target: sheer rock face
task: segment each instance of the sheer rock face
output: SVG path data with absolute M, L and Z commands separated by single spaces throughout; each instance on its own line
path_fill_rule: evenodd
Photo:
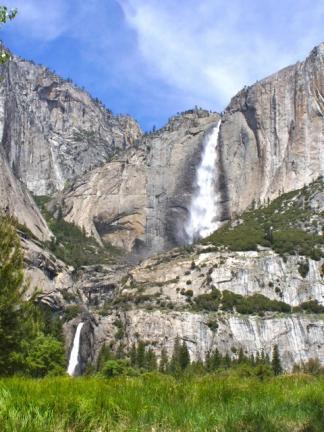
M 203 360 L 208 352 L 217 348 L 223 355 L 227 353 L 234 357 L 233 351 L 238 352 L 241 347 L 247 355 L 256 354 L 262 350 L 271 357 L 273 346 L 278 343 L 282 364 L 285 370 L 291 370 L 295 363 L 307 362 L 310 358 L 318 358 L 323 365 L 324 361 L 324 321 L 314 316 L 307 316 L 297 315 L 280 317 L 270 316 L 264 317 L 235 315 L 226 313 L 221 316 L 213 317 L 219 328 L 212 330 L 208 325 L 210 318 L 208 314 L 172 311 L 166 312 L 157 310 L 151 311 L 141 309 L 128 311 L 117 317 L 122 319 L 124 323 L 125 339 L 126 346 L 130 348 L 133 342 L 138 342 L 138 333 L 159 356 L 164 346 L 171 358 L 174 342 L 177 336 L 186 343 L 190 353 L 191 360 Z M 111 316 L 103 317 L 98 317 L 98 324 L 94 329 L 95 348 L 99 354 L 99 348 L 104 342 L 108 343 L 113 341 L 116 328 L 113 323 L 117 316 L 114 312 Z
M 246 296 L 261 294 L 270 299 L 283 301 L 293 306 L 315 299 L 324 306 L 323 261 L 314 261 L 308 258 L 309 272 L 303 277 L 299 272 L 299 263 L 306 258 L 292 255 L 285 260 L 272 251 L 246 252 L 207 252 L 204 247 L 196 247 L 189 253 L 179 249 L 151 258 L 132 268 L 121 267 L 111 271 L 103 268 L 89 269 L 90 273 L 84 274 L 76 283 L 77 290 L 82 297 L 84 306 L 93 313 L 91 344 L 91 355 L 87 358 L 94 364 L 103 344 L 117 344 L 115 336 L 122 322 L 123 336 L 121 340 L 127 351 L 139 337 L 159 355 L 164 346 L 171 355 L 175 338 L 178 336 L 187 343 L 192 360 L 204 359 L 208 351 L 218 348 L 223 354 L 228 353 L 233 357 L 242 347 L 247 355 L 255 354 L 263 349 L 265 353 L 271 354 L 274 344 L 278 344 L 283 365 L 286 370 L 291 370 L 294 363 L 305 362 L 311 358 L 318 358 L 324 364 L 324 323 L 320 315 L 298 312 L 281 313 L 267 312 L 261 317 L 256 314 L 244 315 L 233 312 L 192 309 L 186 293 L 191 290 L 190 298 L 210 292 L 214 286 L 221 291 L 228 290 Z M 75 327 L 75 321 L 66 324 L 66 332 L 70 341 Z
M 288 67 L 250 87 L 245 88 L 232 99 L 223 116 L 220 133 L 220 158 L 221 162 L 219 184 L 224 200 L 224 209 L 229 217 L 235 213 L 239 213 L 250 205 L 253 200 L 257 202 L 278 196 L 282 190 L 286 192 L 303 186 L 324 173 L 324 42 L 314 49 L 304 62 Z
M 246 209 L 254 201 L 258 203 L 276 197 L 281 193 L 301 187 L 324 173 L 324 43 L 315 48 L 304 62 L 288 67 L 248 88 L 244 89 L 233 98 L 222 118 L 219 139 L 219 165 L 215 167 L 216 186 L 219 190 L 220 219 L 224 220 Z M 65 218 L 85 227 L 86 231 L 96 236 L 99 241 L 109 241 L 132 252 L 156 253 L 185 242 L 186 238 L 183 227 L 188 217 L 188 209 L 194 188 L 195 177 L 204 135 L 220 118 L 216 115 L 205 116 L 200 110 L 175 118 L 163 129 L 142 139 L 139 145 L 126 151 L 122 158 L 98 168 L 85 177 L 79 179 L 63 197 Z
M 0 74 L 3 78 L 0 85 L 0 105 L 1 119 L 0 124 L 2 145 L 14 174 L 36 195 L 46 195 L 62 189 L 66 182 L 107 161 L 116 153 L 132 145 L 141 135 L 140 128 L 132 118 L 125 116 L 114 116 L 99 103 L 94 101 L 88 94 L 67 81 L 63 80 L 45 68 L 15 57 L 0 68 Z
M 32 233 L 39 239 L 43 241 L 49 241 L 53 235 L 51 232 L 33 200 L 26 188 L 13 174 L 6 160 L 3 156 L 0 147 L 0 213 L 2 213 L 13 216 L 17 219 L 20 224 L 27 226 Z
M 296 256 L 289 256 L 285 262 L 282 257 L 272 251 L 248 252 L 214 252 L 204 253 L 202 248 L 201 253 L 195 253 L 190 256 L 174 251 L 159 257 L 147 260 L 130 271 L 131 286 L 138 286 L 146 293 L 153 297 L 158 292 L 160 297 L 184 306 L 188 303 L 186 296 L 183 292 L 190 289 L 194 296 L 210 292 L 213 286 L 221 291 L 228 290 L 243 296 L 249 296 L 255 294 L 261 294 L 272 300 L 283 301 L 293 307 L 310 300 L 316 300 L 324 306 L 324 291 L 322 267 L 324 261 L 316 261 Z M 309 268 L 307 275 L 303 277 L 298 270 L 301 262 L 307 263 Z
M 64 216 L 67 221 L 76 223 L 85 228 L 87 233 L 93 235 L 101 242 L 107 241 L 136 254 L 156 253 L 185 242 L 184 224 L 188 216 L 188 209 L 193 191 L 196 167 L 200 157 L 203 140 L 206 133 L 218 123 L 219 115 L 199 110 L 189 112 L 174 118 L 162 129 L 145 137 L 140 145 L 127 150 L 122 157 L 95 169 L 75 182 L 51 204 L 53 210 L 57 204 L 62 206 Z

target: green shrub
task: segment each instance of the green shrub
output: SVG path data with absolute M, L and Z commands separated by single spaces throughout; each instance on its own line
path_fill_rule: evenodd
M 296 312 L 304 311 L 307 313 L 324 313 L 324 306 L 320 305 L 317 300 L 309 300 L 311 301 L 304 302 L 300 304 L 300 305 L 293 308 L 293 311 Z
M 217 331 L 217 330 L 219 326 L 218 321 L 215 319 L 211 319 L 209 320 L 208 320 L 206 324 L 213 332 Z
M 201 242 L 205 244 L 211 244 L 215 247 L 224 246 L 233 251 L 242 251 L 257 250 L 258 245 L 269 247 L 284 257 L 286 255 L 293 255 L 297 254 L 310 257 L 315 260 L 319 260 L 323 256 L 322 247 L 324 243 L 324 238 L 314 233 L 306 232 L 304 221 L 309 220 L 313 215 L 315 211 L 302 203 L 307 201 L 310 195 L 323 190 L 323 179 L 319 179 L 304 189 L 284 194 L 277 198 L 267 206 L 254 210 L 247 211 L 240 216 L 242 222 L 235 226 L 228 223 Z M 317 216 L 323 218 L 322 213 Z
M 201 310 L 216 311 L 218 310 L 221 296 L 221 292 L 215 288 L 209 293 L 199 295 L 194 298 L 195 306 L 196 309 Z
M 253 294 L 255 295 L 245 297 L 239 294 L 234 293 L 231 291 L 225 290 L 221 292 L 215 288 L 211 293 L 200 295 L 195 298 L 195 308 L 210 311 L 216 311 L 220 309 L 231 312 L 235 310 L 239 313 L 244 314 L 252 314 L 257 313 L 261 314 L 264 312 L 269 311 L 289 313 L 291 309 L 290 305 L 278 300 L 272 300 L 260 294 Z
M 298 265 L 298 270 L 301 276 L 304 278 L 306 277 L 309 271 L 309 265 L 308 261 L 303 261 L 305 262 L 300 262 Z
M 118 360 L 109 360 L 104 364 L 102 368 L 101 373 L 104 377 L 110 378 L 115 377 L 121 375 L 135 376 L 139 374 L 130 366 L 130 364 L 129 360 L 125 359 L 120 359 Z
M 82 306 L 77 304 L 73 305 L 70 305 L 66 306 L 64 313 L 65 312 L 64 318 L 65 316 L 65 321 L 69 321 L 75 318 L 80 314 L 82 310 Z
M 25 349 L 24 357 L 25 373 L 33 377 L 38 378 L 48 375 L 52 376 L 65 374 L 65 352 L 63 343 L 52 336 L 39 333 L 37 337 L 32 341 L 28 342 L 26 341 L 23 346 Z

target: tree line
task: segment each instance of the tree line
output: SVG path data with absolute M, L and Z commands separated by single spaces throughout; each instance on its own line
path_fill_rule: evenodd
M 216 348 L 207 353 L 204 360 L 198 360 L 192 361 L 190 355 L 186 342 L 178 337 L 176 337 L 174 343 L 172 354 L 169 356 L 166 348 L 162 348 L 158 359 L 155 351 L 142 340 L 132 344 L 131 348 L 125 351 L 121 342 L 114 353 L 109 345 L 104 345 L 99 353 L 96 370 L 89 370 L 88 374 L 97 373 L 110 377 L 122 374 L 131 375 L 137 375 L 143 372 L 152 371 L 158 371 L 162 373 L 178 376 L 185 373 L 198 374 L 209 373 L 242 365 L 255 369 L 255 374 L 262 378 L 266 376 L 282 374 L 283 370 L 278 345 L 274 345 L 271 357 L 262 350 L 254 355 L 247 356 L 242 347 L 232 357 L 229 353 L 223 354 Z

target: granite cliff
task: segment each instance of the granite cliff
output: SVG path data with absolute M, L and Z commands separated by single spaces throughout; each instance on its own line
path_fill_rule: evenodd
M 0 111 L 2 115 L 1 127 L 2 131 L 2 146 L 14 174 L 36 195 L 47 195 L 62 189 L 67 182 L 110 159 L 113 155 L 130 146 L 141 137 L 141 130 L 135 121 L 127 116 L 114 116 L 97 100 L 92 99 L 88 93 L 78 88 L 71 82 L 62 79 L 47 69 L 14 56 L 11 61 L 0 67 L 1 82 L 0 89 Z
M 195 175 L 195 169 L 200 156 L 203 139 L 210 129 L 216 125 L 220 116 L 203 110 L 192 110 L 172 119 L 163 129 L 145 136 L 137 146 L 128 149 L 120 156 L 75 181 L 70 187 L 65 189 L 49 207 L 54 209 L 60 206 L 64 217 L 68 222 L 73 222 L 84 228 L 88 234 L 94 236 L 100 242 L 109 242 L 135 254 L 144 255 L 160 252 L 185 241 L 185 234 L 183 228 L 188 213 Z
M 324 136 L 324 43 L 314 48 L 306 60 L 290 66 L 251 86 L 245 88 L 232 99 L 222 118 L 219 147 L 221 164 L 218 181 L 218 187 L 222 192 L 224 211 L 230 216 L 247 208 L 253 201 L 260 202 L 276 197 L 281 193 L 299 188 L 324 174 L 324 154 L 323 150 Z
M 170 352 L 176 335 L 187 342 L 192 359 L 203 358 L 214 346 L 234 356 L 241 347 L 249 354 L 262 350 L 269 354 L 275 342 L 279 344 L 285 368 L 290 370 L 294 363 L 317 357 L 324 364 L 323 217 L 323 197 L 324 89 L 324 44 L 313 49 L 305 61 L 289 67 L 241 91 L 234 97 L 222 115 L 199 109 L 190 110 L 174 117 L 160 130 L 144 135 L 135 121 L 127 116 L 115 116 L 100 103 L 68 81 L 63 80 L 45 68 L 15 57 L 0 70 L 3 79 L 0 84 L 0 206 L 5 213 L 15 215 L 34 235 L 22 231 L 22 240 L 31 288 L 42 288 L 41 300 L 65 320 L 66 348 L 69 353 L 77 323 L 86 322 L 81 333 L 81 373 L 89 363 L 95 364 L 101 347 L 109 342 L 115 350 L 121 342 L 127 350 L 135 340 L 142 339 L 159 354 L 163 346 Z M 220 121 L 214 180 L 218 209 L 217 219 L 225 228 L 201 244 L 188 248 L 184 246 L 188 240 L 184 227 L 189 218 L 192 198 L 197 189 L 196 176 L 205 140 Z M 53 239 L 53 219 L 82 228 L 81 235 L 94 237 L 98 245 L 97 249 L 90 241 L 89 248 L 95 258 L 112 245 L 119 247 L 124 254 L 93 264 L 72 266 L 55 256 L 55 251 L 67 246 Z M 244 211 L 261 207 L 286 192 L 298 189 L 319 178 L 317 182 L 284 199 L 283 204 L 271 213 L 266 208 L 261 219 Z M 30 192 L 47 199 L 41 214 Z M 251 241 L 236 241 L 236 232 L 251 235 Z
M 190 247 L 181 247 L 147 259 L 136 265 L 123 264 L 87 266 L 75 271 L 34 246 L 33 256 L 29 251 L 28 274 L 32 276 L 36 286 L 42 278 L 43 293 L 42 301 L 64 316 L 70 316 L 65 326 L 67 350 L 70 349 L 77 324 L 82 321 L 87 323 L 82 332 L 81 373 L 88 363 L 95 365 L 101 348 L 105 344 L 116 350 L 121 344 L 127 352 L 133 343 L 142 340 L 159 355 L 164 347 L 171 356 L 174 340 L 178 336 L 186 342 L 192 360 L 203 359 L 216 346 L 222 354 L 230 353 L 233 358 L 242 348 L 248 356 L 263 351 L 270 355 L 274 344 L 279 344 L 283 365 L 288 371 L 297 363 L 305 362 L 312 358 L 317 358 L 324 364 L 324 269 L 322 232 L 324 203 L 323 180 L 319 179 L 307 187 L 293 193 L 283 195 L 272 204 L 252 213 L 256 225 L 247 229 L 257 230 L 261 212 L 267 213 L 269 221 L 275 221 L 273 236 L 282 239 L 290 229 L 295 231 L 294 242 L 288 233 L 284 244 L 292 242 L 293 252 L 276 252 L 276 242 L 265 247 L 258 244 L 250 245 L 244 251 L 240 242 L 226 244 L 226 239 L 215 244 L 212 236 L 201 244 Z M 251 220 L 251 210 L 232 222 L 226 233 L 234 233 Z M 310 257 L 303 245 L 310 241 Z M 322 250 L 322 259 L 313 251 Z
M 258 205 L 283 193 L 304 186 L 324 173 L 323 145 L 324 139 L 324 43 L 312 51 L 305 61 L 288 67 L 240 92 L 234 97 L 222 116 L 219 137 L 217 166 L 215 166 L 215 192 L 219 209 L 217 217 L 220 221 L 228 219 L 243 211 L 253 203 Z M 143 248 L 148 255 L 187 242 L 183 227 L 189 216 L 190 201 L 195 189 L 195 172 L 200 160 L 201 150 L 204 137 L 215 126 L 220 117 L 216 114 L 194 110 L 171 120 L 164 128 L 143 138 L 137 147 L 129 148 L 122 157 L 89 173 L 78 180 L 62 193 L 60 200 L 66 220 L 79 224 L 100 241 L 109 241 L 130 251 L 137 252 Z

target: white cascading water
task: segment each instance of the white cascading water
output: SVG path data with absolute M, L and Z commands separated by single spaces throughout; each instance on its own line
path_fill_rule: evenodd
M 218 228 L 220 224 L 215 219 L 217 212 L 217 205 L 216 201 L 217 197 L 215 189 L 215 169 L 217 158 L 217 149 L 220 121 L 212 131 L 205 139 L 201 162 L 198 168 L 196 178 L 196 183 L 197 191 L 192 200 L 190 207 L 190 217 L 185 229 L 189 242 L 191 243 L 198 239 L 208 236 L 210 234 Z
M 79 355 L 80 337 L 82 328 L 84 324 L 83 322 L 80 322 L 77 327 L 76 332 L 74 338 L 73 345 L 70 356 L 67 372 L 70 376 L 74 376 L 75 374 L 76 369 L 79 363 Z

